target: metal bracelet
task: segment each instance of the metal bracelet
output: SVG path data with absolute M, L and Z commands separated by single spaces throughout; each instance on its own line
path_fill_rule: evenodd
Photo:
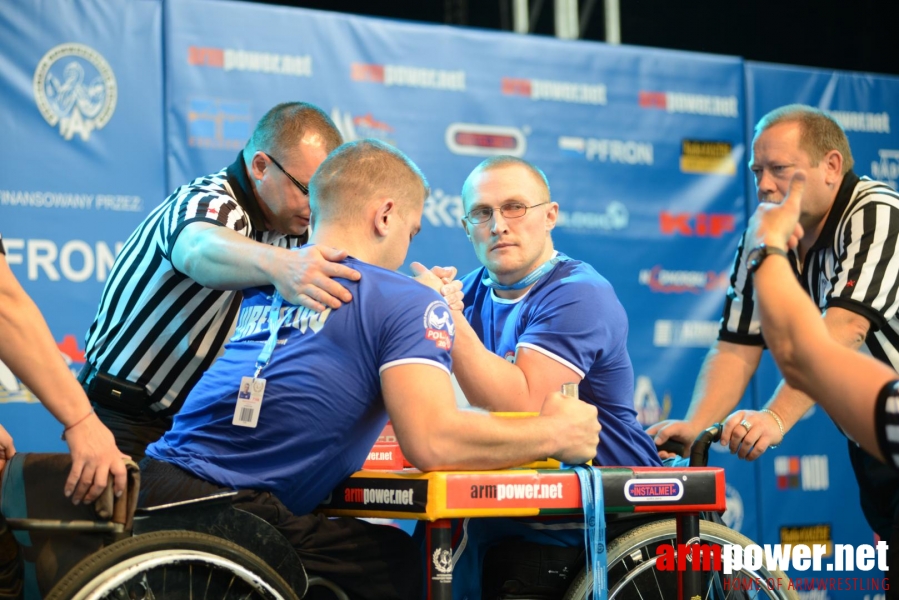
M 783 422 L 779 416 L 773 411 L 767 408 L 763 408 L 760 412 L 766 413 L 770 415 L 775 421 L 780 431 L 782 438 L 785 436 L 785 431 L 784 427 Z

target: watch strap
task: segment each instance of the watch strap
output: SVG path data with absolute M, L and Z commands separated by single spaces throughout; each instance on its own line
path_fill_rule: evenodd
M 778 255 L 788 259 L 788 254 L 786 250 L 764 244 L 760 244 L 751 250 L 748 255 L 747 268 L 748 273 L 752 274 L 755 273 L 767 257 L 771 255 Z

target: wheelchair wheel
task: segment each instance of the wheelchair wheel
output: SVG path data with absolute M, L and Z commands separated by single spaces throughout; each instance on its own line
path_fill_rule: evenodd
M 677 574 L 673 571 L 659 571 L 656 567 L 657 554 L 656 549 L 662 544 L 674 544 L 676 537 L 676 522 L 670 519 L 641 526 L 611 541 L 608 546 L 608 570 L 609 600 L 660 600 L 677 598 Z M 703 600 L 709 599 L 720 600 L 765 598 L 794 600 L 798 598 L 795 591 L 786 589 L 788 578 L 780 571 L 770 572 L 763 567 L 757 571 L 743 570 L 728 575 L 718 572 L 702 573 Z M 700 524 L 701 543 L 718 544 L 736 544 L 744 547 L 754 543 L 748 538 L 724 526 L 703 520 Z M 575 579 L 566 593 L 565 600 L 584 600 L 593 596 L 593 574 L 585 569 Z M 757 583 L 772 580 L 776 583 L 770 586 Z M 781 585 L 776 584 L 779 577 Z
M 278 600 L 297 600 L 297 596 L 287 583 L 268 564 L 239 546 L 221 538 L 189 531 L 158 531 L 122 540 L 103 549 L 80 562 L 46 595 L 46 600 L 93 600 L 105 598 L 127 600 L 197 599 L 220 600 L 235 598 Z

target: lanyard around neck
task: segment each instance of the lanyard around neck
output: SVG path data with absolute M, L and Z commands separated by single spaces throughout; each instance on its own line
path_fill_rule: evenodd
M 558 263 L 570 259 L 566 256 L 557 255 L 547 261 L 520 280 L 512 284 L 506 285 L 501 284 L 495 281 L 488 276 L 482 279 L 482 284 L 489 288 L 502 291 L 507 291 L 520 290 L 528 287 L 533 284 L 549 272 Z

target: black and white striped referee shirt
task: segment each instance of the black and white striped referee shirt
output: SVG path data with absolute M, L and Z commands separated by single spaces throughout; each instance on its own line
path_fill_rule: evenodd
M 821 233 L 808 253 L 800 271 L 796 253 L 790 252 L 791 262 L 802 286 L 820 308 L 839 307 L 859 314 L 870 320 L 871 328 L 863 347 L 873 356 L 899 370 L 899 246 L 899 194 L 886 184 L 859 177 L 850 171 L 845 176 Z M 751 279 L 747 274 L 744 254 L 745 232 L 736 254 L 719 333 L 719 340 L 741 344 L 763 345 L 759 314 Z
M 187 224 L 197 221 L 216 223 L 262 243 L 288 248 L 301 245 L 303 238 L 265 231 L 264 220 L 245 170 L 241 154 L 233 164 L 217 173 L 199 178 L 177 189 L 141 223 L 128 239 L 116 259 L 102 295 L 97 315 L 86 336 L 86 359 L 98 371 L 144 386 L 150 396 L 151 409 L 169 414 L 177 411 L 190 390 L 219 354 L 232 331 L 242 297 L 241 292 L 215 290 L 204 287 L 175 269 L 169 259 L 177 237 Z

